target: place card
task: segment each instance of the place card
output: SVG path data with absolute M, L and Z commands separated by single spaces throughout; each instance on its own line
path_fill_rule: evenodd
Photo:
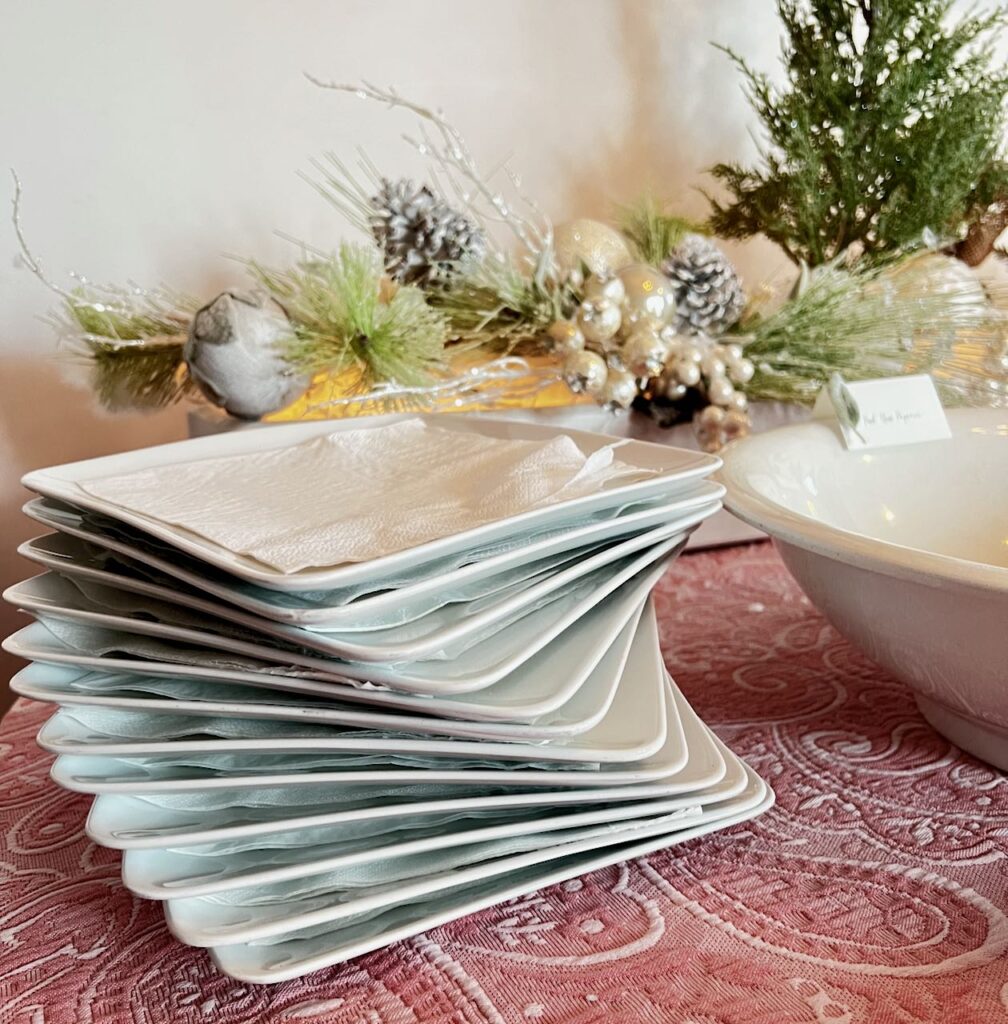
M 813 410 L 814 418 L 837 418 L 847 449 L 863 449 L 908 444 L 950 438 L 951 432 L 932 378 L 927 375 L 913 375 L 847 383 L 839 374 L 834 374 L 819 394 Z

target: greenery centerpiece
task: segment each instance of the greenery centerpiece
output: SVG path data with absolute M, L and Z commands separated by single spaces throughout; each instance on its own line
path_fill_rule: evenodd
M 808 403 L 835 372 L 852 380 L 904 372 L 931 372 L 949 401 L 1004 401 L 1008 364 L 1005 324 L 990 292 L 967 268 L 987 256 L 1008 217 L 1008 168 L 1002 154 L 1008 72 L 994 62 L 992 43 L 1007 19 L 1003 9 L 955 17 L 951 0 L 777 0 L 784 35 L 780 86 L 730 50 L 763 133 L 755 164 L 717 164 L 709 220 L 690 223 L 653 198 L 629 206 L 616 226 L 583 219 L 554 227 L 507 166 L 485 177 L 459 131 L 440 114 L 390 90 L 312 80 L 316 86 L 406 111 L 419 128 L 407 141 L 431 164 L 427 183 L 382 175 L 365 154 L 351 167 L 335 152 L 317 160 L 307 179 L 368 241 L 319 251 L 303 245 L 291 266 L 274 268 L 247 259 L 245 283 L 205 303 L 162 289 L 77 285 L 65 290 L 45 277 L 20 228 L 20 184 L 15 189 L 15 223 L 25 262 L 60 298 L 55 325 L 90 362 L 96 394 L 108 408 L 155 408 L 186 398 L 209 400 L 237 416 L 261 419 L 295 405 L 300 415 L 471 406 L 514 394 L 533 402 L 547 387 L 567 389 L 619 411 L 634 406 L 669 424 L 696 417 L 702 441 L 711 448 L 747 429 L 747 403 L 756 398 Z M 748 290 L 717 243 L 717 237 L 744 239 L 759 233 L 774 241 L 800 269 L 792 293 L 773 304 L 760 286 Z M 316 399 L 319 380 L 338 383 Z

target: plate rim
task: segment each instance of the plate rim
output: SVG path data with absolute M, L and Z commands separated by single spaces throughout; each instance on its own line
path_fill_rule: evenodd
M 476 542 L 505 527 L 508 533 L 574 510 L 603 506 L 612 500 L 647 494 L 673 480 L 683 482 L 712 474 L 722 465 L 719 457 L 700 452 L 634 440 L 615 440 L 609 435 L 518 421 L 470 418 L 457 414 L 439 417 L 405 413 L 371 417 L 363 425 L 356 419 L 308 421 L 268 425 L 268 430 L 227 432 L 43 468 L 25 473 L 20 482 L 31 491 L 59 500 L 64 500 L 129 524 L 224 571 L 267 588 L 287 591 L 328 589 L 372 576 L 395 566 L 423 563 Z M 77 480 L 130 472 L 129 468 L 213 458 L 253 451 L 278 450 L 320 435 L 378 428 L 416 418 L 435 426 L 508 439 L 544 440 L 564 435 L 572 439 L 585 454 L 618 443 L 624 456 L 649 452 L 660 464 L 678 460 L 679 466 L 644 480 L 596 491 L 591 494 L 538 508 L 372 560 L 283 574 L 186 531 L 93 497 L 77 485 Z

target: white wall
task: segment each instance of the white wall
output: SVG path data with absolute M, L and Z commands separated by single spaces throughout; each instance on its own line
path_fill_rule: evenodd
M 388 174 L 420 173 L 418 159 L 398 138 L 413 122 L 348 96 L 319 92 L 301 77 L 304 69 L 325 78 L 393 84 L 412 98 L 443 107 L 487 168 L 507 156 L 555 221 L 576 215 L 603 216 L 647 187 L 681 202 L 684 212 L 703 213 L 702 170 L 716 160 L 752 156 L 751 118 L 727 59 L 708 44 L 713 38 L 741 49 L 759 65 L 772 67 L 778 43 L 772 0 L 386 0 L 176 0 L 160 4 L 144 0 L 36 1 L 5 5 L 0 45 L 0 168 L 15 167 L 25 184 L 23 219 L 30 243 L 54 279 L 74 270 L 94 280 L 164 282 L 207 298 L 240 275 L 226 252 L 284 262 L 292 249 L 273 233 L 278 229 L 326 248 L 348 232 L 338 217 L 296 174 L 312 156 L 330 149 L 348 157 L 361 145 Z M 103 416 L 61 376 L 50 329 L 38 320 L 51 306 L 50 296 L 17 261 L 13 230 L 2 222 L 0 239 L 0 582 L 6 584 L 29 570 L 10 555 L 15 542 L 34 531 L 16 512 L 24 496 L 15 482 L 24 469 L 179 436 L 184 426 L 178 410 L 148 418 Z M 736 252 L 748 279 L 758 280 L 782 264 L 773 248 L 756 242 Z M 2 611 L 0 636 L 18 621 Z

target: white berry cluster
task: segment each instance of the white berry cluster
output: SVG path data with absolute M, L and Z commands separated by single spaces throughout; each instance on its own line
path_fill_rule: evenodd
M 573 319 L 554 322 L 549 332 L 558 352 L 564 356 L 563 372 L 568 385 L 577 393 L 587 393 L 610 409 L 627 409 L 644 386 L 675 402 L 691 388 L 702 390 L 710 403 L 727 411 L 745 413 L 746 396 L 734 386 L 747 384 L 755 370 L 736 343 L 723 344 L 704 335 L 678 334 L 674 325 L 677 318 L 675 285 L 655 267 L 634 263 L 609 276 L 594 276 L 585 281 L 583 299 Z

